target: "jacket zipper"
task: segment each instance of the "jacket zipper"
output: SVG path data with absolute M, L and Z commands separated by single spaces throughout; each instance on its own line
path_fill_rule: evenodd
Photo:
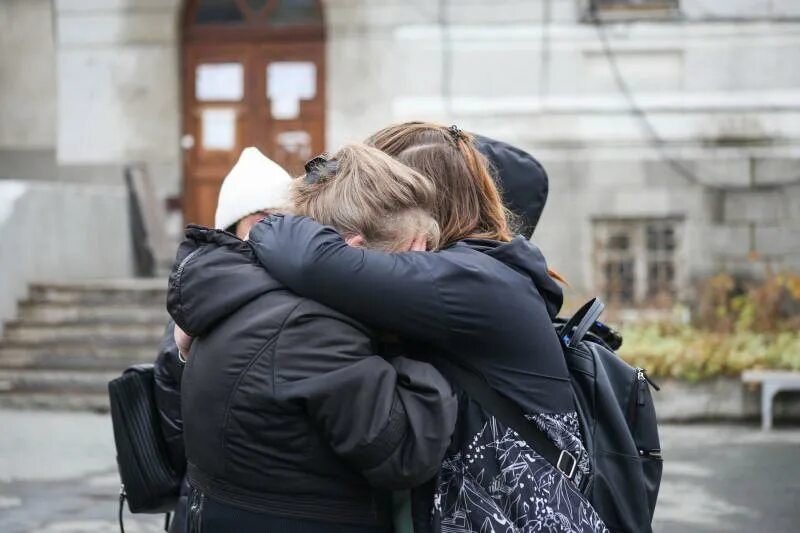
M 182 298 L 180 295 L 182 274 L 185 267 L 191 259 L 204 248 L 200 247 L 191 252 L 181 261 L 176 270 L 175 278 L 175 289 L 179 291 L 178 306 L 178 311 L 183 318 L 183 309 Z M 187 334 L 194 336 L 191 332 L 185 330 Z
M 646 370 L 642 369 L 642 371 L 644 378 L 656 391 L 660 391 L 660 387 L 648 376 Z
M 636 421 L 636 407 L 639 406 L 644 405 L 644 394 L 643 387 L 647 386 L 646 376 L 644 370 L 641 368 L 635 368 L 629 405 L 628 420 L 630 429 L 632 429 Z
M 662 460 L 662 454 L 661 449 L 654 449 L 652 450 L 639 450 L 640 457 L 649 459 Z
M 176 271 L 176 278 L 179 280 L 186 265 L 191 258 L 199 252 L 203 248 L 197 248 L 188 254 L 181 262 L 178 267 Z

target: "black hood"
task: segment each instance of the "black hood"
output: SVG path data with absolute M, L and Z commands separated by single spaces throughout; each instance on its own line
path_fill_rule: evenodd
M 475 140 L 477 148 L 487 157 L 494 171 L 496 183 L 501 192 L 503 201 L 507 207 L 519 218 L 520 224 L 519 233 L 530 239 L 545 207 L 549 188 L 548 176 L 543 166 L 530 154 L 507 143 L 476 135 Z
M 180 246 L 174 267 L 170 275 L 167 299 L 167 308 L 175 323 L 191 336 L 199 336 L 238 309 L 269 291 L 282 288 L 280 284 L 268 274 L 258 261 L 250 245 L 231 234 L 221 230 L 212 230 L 199 226 L 191 225 L 186 228 L 186 239 Z
M 539 248 L 526 239 L 519 236 L 507 243 L 491 240 L 467 239 L 456 245 L 465 245 L 482 252 L 490 256 L 531 279 L 544 301 L 551 319 L 557 316 L 563 303 L 563 293 L 561 287 L 549 274 L 545 258 Z

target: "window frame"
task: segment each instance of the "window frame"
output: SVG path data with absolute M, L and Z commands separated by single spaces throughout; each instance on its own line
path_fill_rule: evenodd
M 671 264 L 671 289 L 666 293 L 671 303 L 680 301 L 684 295 L 686 276 L 686 263 L 684 256 L 686 243 L 684 218 L 679 216 L 660 217 L 598 217 L 591 220 L 593 269 L 594 287 L 611 304 L 626 308 L 650 308 L 657 307 L 662 293 L 653 293 L 652 264 Z M 625 289 L 611 293 L 609 287 L 613 282 L 607 274 L 607 264 L 632 262 L 632 299 L 628 300 L 619 296 Z M 654 225 L 670 227 L 673 241 L 671 249 L 661 248 L 651 249 L 648 245 L 648 228 Z M 614 235 L 625 235 L 629 243 L 626 250 L 609 248 L 608 244 Z
M 278 0 L 270 0 L 262 10 L 254 11 L 246 4 L 246 0 L 231 0 L 240 10 L 243 15 L 243 21 L 232 23 L 196 23 L 196 14 L 202 0 L 188 0 L 185 5 L 183 13 L 183 42 L 210 42 L 275 41 L 284 42 L 297 41 L 324 40 L 326 35 L 325 12 L 321 0 L 313 0 L 319 15 L 315 22 L 280 25 L 272 25 L 268 22 L 271 14 L 277 7 Z
M 640 4 L 633 0 L 620 0 L 615 4 L 602 4 L 602 0 L 585 0 L 585 22 L 591 22 L 596 19 L 607 21 L 639 19 L 674 19 L 680 17 L 680 0 L 655 0 L 650 3 Z

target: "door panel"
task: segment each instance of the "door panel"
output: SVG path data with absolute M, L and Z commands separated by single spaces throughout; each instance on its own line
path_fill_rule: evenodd
M 184 145 L 184 222 L 212 226 L 219 187 L 244 147 L 255 146 L 286 169 L 292 176 L 301 175 L 304 162 L 324 150 L 324 78 L 324 45 L 322 41 L 286 43 L 199 44 L 189 43 L 184 45 L 184 134 L 188 140 Z
M 234 164 L 240 152 L 247 144 L 250 133 L 247 121 L 247 103 L 250 93 L 247 76 L 250 53 L 246 45 L 209 46 L 205 45 L 186 45 L 184 60 L 184 133 L 191 140 L 185 145 L 184 157 L 184 222 L 213 226 L 217 195 L 223 178 Z
M 291 46 L 271 43 L 257 47 L 254 60 L 254 69 L 257 73 L 255 111 L 259 133 L 259 148 L 281 165 L 293 176 L 302 175 L 304 162 L 324 150 L 324 78 L 324 48 L 318 43 L 296 43 Z

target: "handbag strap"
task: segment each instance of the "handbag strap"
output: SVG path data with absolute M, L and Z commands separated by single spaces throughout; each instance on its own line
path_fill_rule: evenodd
M 527 419 L 517 405 L 491 388 L 482 374 L 448 360 L 440 359 L 436 365 L 442 372 L 454 382 L 489 413 L 515 432 L 521 437 L 540 455 L 567 478 L 574 482 L 578 461 L 576 457 L 566 450 L 558 448 L 535 423 Z
M 124 524 L 124 504 L 126 500 L 127 496 L 125 489 L 124 484 L 122 484 L 120 490 L 119 497 L 118 520 L 120 531 L 120 533 L 125 533 Z M 172 516 L 170 512 L 165 513 L 165 520 L 164 531 L 168 533 L 171 524 L 171 520 Z
M 120 533 L 125 533 L 124 524 L 124 503 L 126 499 L 126 494 L 124 484 L 120 487 L 119 499 L 118 518 Z

